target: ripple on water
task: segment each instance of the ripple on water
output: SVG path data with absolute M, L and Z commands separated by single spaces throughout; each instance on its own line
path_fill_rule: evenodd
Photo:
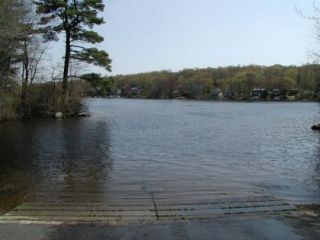
M 124 189 L 131 186 L 135 189 L 166 189 L 177 190 L 181 188 L 199 189 L 204 188 L 216 188 L 226 186 L 242 186 L 249 188 L 258 187 L 279 197 L 300 201 L 318 201 L 320 196 L 320 155 L 319 134 L 311 131 L 310 126 L 318 121 L 319 104 L 313 103 L 223 103 L 192 101 L 180 101 L 105 99 L 90 99 L 85 102 L 92 113 L 92 118 L 82 119 L 69 119 L 61 121 L 49 120 L 35 120 L 23 122 L 4 123 L 0 125 L 0 193 L 7 191 L 9 186 L 14 190 L 21 193 L 26 184 L 46 183 L 51 186 L 58 185 L 67 189 L 87 189 L 106 192 L 110 189 Z

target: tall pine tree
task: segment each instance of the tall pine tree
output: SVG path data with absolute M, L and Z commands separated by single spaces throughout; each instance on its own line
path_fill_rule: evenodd
M 65 95 L 67 91 L 67 86 L 70 60 L 77 60 L 103 67 L 107 70 L 111 72 L 111 61 L 107 53 L 94 47 L 87 47 L 87 44 L 101 43 L 104 39 L 96 32 L 92 30 L 95 25 L 100 25 L 104 23 L 104 19 L 98 16 L 98 12 L 103 11 L 105 6 L 102 0 L 34 0 L 34 2 L 37 6 L 37 12 L 42 15 L 40 22 L 41 29 L 47 41 L 58 40 L 58 35 L 64 32 L 65 48 L 63 80 L 62 86 Z

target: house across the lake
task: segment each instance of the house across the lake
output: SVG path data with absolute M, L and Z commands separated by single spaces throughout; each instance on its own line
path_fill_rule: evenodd
M 232 91 L 228 90 L 230 91 L 225 91 L 223 94 L 223 98 L 226 99 L 233 99 L 234 98 L 234 94 L 233 91 Z
M 223 93 L 221 89 L 219 88 L 215 88 L 211 91 L 211 95 L 213 99 L 215 99 L 219 100 L 223 99 Z
M 281 94 L 281 90 L 277 88 L 278 89 L 272 89 L 271 96 L 272 99 L 275 100 L 280 100 L 281 98 L 280 99 Z
M 264 88 L 254 88 L 251 92 L 251 98 L 252 100 L 256 100 L 265 99 L 267 96 L 267 90 Z
M 290 89 L 288 92 L 287 96 L 287 100 L 292 101 L 296 100 L 298 95 L 299 91 L 298 89 Z

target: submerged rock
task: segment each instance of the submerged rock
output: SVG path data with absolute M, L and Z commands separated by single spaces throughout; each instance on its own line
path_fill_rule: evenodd
M 315 130 L 320 131 L 320 124 L 315 124 L 317 125 L 314 125 L 310 128 L 313 130 Z
M 56 112 L 55 115 L 56 120 L 57 119 L 61 119 L 63 117 L 63 113 L 61 112 Z
M 77 113 L 77 116 L 80 117 L 90 117 L 91 115 L 89 113 L 85 112 L 84 112 Z

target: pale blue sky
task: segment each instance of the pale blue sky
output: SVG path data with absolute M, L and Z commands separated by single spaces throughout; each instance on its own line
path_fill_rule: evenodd
M 308 56 L 308 50 L 312 48 L 314 43 L 313 22 L 300 17 L 295 10 L 295 4 L 308 14 L 312 12 L 312 0 L 110 0 L 105 2 L 106 10 L 103 14 L 106 24 L 97 28 L 98 32 L 105 37 L 105 42 L 98 45 L 108 52 L 113 60 L 113 74 L 121 74 L 134 73 L 158 70 L 169 70 L 176 71 L 185 68 L 195 68 L 253 64 L 270 65 L 275 64 L 298 65 L 313 61 Z

